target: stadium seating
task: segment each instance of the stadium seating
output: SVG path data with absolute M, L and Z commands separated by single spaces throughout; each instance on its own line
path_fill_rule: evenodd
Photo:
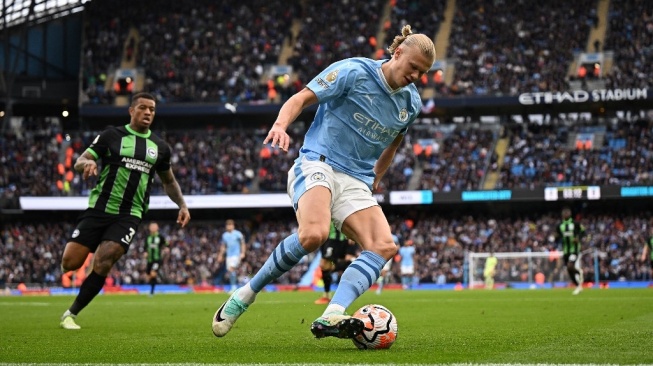
M 542 126 L 536 125 L 521 125 L 510 129 L 510 142 L 501 167 L 501 178 L 497 184 L 497 188 L 530 188 L 539 186 L 588 185 L 629 185 L 648 184 L 652 182 L 653 166 L 648 158 L 651 150 L 651 129 L 653 121 L 648 120 L 625 121 L 623 120 L 601 125 L 587 122 L 583 124 L 576 123 L 556 124 Z M 594 139 L 603 141 L 600 145 L 588 149 L 576 146 L 574 138 L 582 131 L 590 131 Z
M 450 43 L 452 56 L 456 61 L 455 79 L 448 91 L 455 95 L 513 95 L 525 92 L 560 91 L 569 89 L 566 80 L 568 68 L 572 61 L 574 52 L 584 51 L 590 28 L 589 15 L 592 8 L 596 8 L 596 0 L 586 0 L 570 3 L 563 0 L 549 1 L 541 4 L 534 1 L 513 2 L 501 1 L 498 7 L 496 1 L 489 0 L 457 1 L 458 8 L 453 23 L 453 31 Z
M 145 72 L 144 90 L 154 93 L 160 102 L 232 102 L 247 103 L 276 102 L 286 99 L 332 62 L 345 58 L 359 56 L 378 58 L 389 57 L 384 51 L 404 24 L 411 24 L 415 30 L 435 38 L 444 20 L 446 1 L 394 0 L 388 3 L 378 0 L 363 2 L 308 2 L 289 6 L 286 2 L 257 0 L 253 2 L 223 1 L 219 6 L 207 0 L 190 4 L 167 2 L 164 6 L 146 1 L 122 7 L 102 2 L 89 3 L 83 59 L 83 86 L 86 102 L 96 104 L 112 104 L 115 98 L 111 77 L 127 53 L 137 68 Z M 645 0 L 631 0 L 612 5 L 608 15 L 609 23 L 602 46 L 595 50 L 586 50 L 591 29 L 598 27 L 597 0 L 569 2 L 558 0 L 540 4 L 532 0 L 514 3 L 490 0 L 456 1 L 446 52 L 438 57 L 450 62 L 454 70 L 451 80 L 434 85 L 432 73 L 416 84 L 421 88 L 435 87 L 437 97 L 476 95 L 514 95 L 525 92 L 560 91 L 570 90 L 575 81 L 572 68 L 577 53 L 589 51 L 613 52 L 611 67 L 607 65 L 605 85 L 612 88 L 651 87 L 650 50 L 642 45 L 651 44 L 650 17 Z M 281 63 L 294 67 L 291 79 L 279 82 L 265 72 L 267 67 Z M 138 44 L 130 44 L 132 30 L 138 34 Z M 269 94 L 271 88 L 275 90 L 272 99 Z
M 649 61 L 653 56 L 653 51 L 650 46 L 653 42 L 653 33 L 651 29 L 651 19 L 653 19 L 649 4 L 644 0 L 628 0 L 614 5 L 609 13 L 609 31 L 606 37 L 604 49 L 613 51 L 615 63 L 608 74 L 606 84 L 607 88 L 651 88 L 652 84 L 651 77 L 653 73 L 653 67 Z
M 498 252 L 547 252 L 555 249 L 554 235 L 559 217 L 556 212 L 542 215 L 459 216 L 455 217 L 425 214 L 418 220 L 410 221 L 392 214 L 389 221 L 401 241 L 412 239 L 416 248 L 416 275 L 423 283 L 455 283 L 463 281 L 465 252 L 488 252 L 491 248 Z M 0 287 L 13 287 L 22 282 L 45 286 L 60 284 L 61 274 L 59 266 L 63 247 L 74 227 L 72 222 L 52 221 L 43 223 L 14 222 L 5 224 L 2 233 L 0 251 Z M 196 221 L 183 230 L 172 222 L 160 221 L 161 231 L 170 245 L 165 251 L 161 275 L 164 283 L 181 284 L 225 284 L 224 263 L 217 263 L 219 242 L 224 226 L 219 222 Z M 580 218 L 590 236 L 583 248 L 596 248 L 600 253 L 600 280 L 642 280 L 648 278 L 647 264 L 639 262 L 639 250 L 646 239 L 639 228 L 647 227 L 653 217 L 650 211 L 644 214 L 616 216 L 600 212 L 583 214 Z M 258 270 L 281 239 L 296 230 L 296 224 L 290 220 L 267 220 L 262 223 L 252 220 L 237 221 L 237 226 L 245 235 L 248 249 L 246 259 L 239 269 L 239 277 L 242 282 Z M 145 270 L 146 262 L 143 254 L 147 223 L 143 223 L 135 236 L 129 251 L 117 264 L 110 275 L 114 284 L 130 284 L 147 283 Z M 289 285 L 296 284 L 307 269 L 313 257 L 309 255 L 291 271 L 279 279 L 276 283 Z M 583 262 L 586 278 L 594 279 L 594 270 L 591 255 L 586 255 Z M 501 273 L 497 280 L 508 281 L 519 280 L 521 273 Z M 564 268 L 556 272 L 556 281 L 565 281 Z M 399 267 L 393 266 L 394 282 L 399 282 Z
M 653 162 L 648 158 L 653 150 L 651 131 L 653 120 L 639 119 L 634 121 L 618 120 L 602 123 L 587 121 L 579 123 L 568 120 L 559 120 L 548 125 L 526 124 L 507 125 L 502 130 L 498 125 L 482 127 L 463 125 L 434 126 L 418 124 L 411 128 L 379 188 L 379 192 L 419 189 L 441 192 L 495 188 L 528 188 L 557 185 L 615 185 L 624 186 L 653 183 Z M 172 149 L 173 170 L 184 194 L 196 195 L 235 193 L 285 192 L 288 171 L 297 155 L 306 128 L 300 123 L 290 133 L 293 142 L 288 154 L 261 144 L 267 132 L 267 127 L 242 129 L 166 130 L 160 133 Z M 30 119 L 26 125 L 42 124 L 43 128 L 29 128 L 27 133 L 8 132 L 0 148 L 0 158 L 7 163 L 0 166 L 0 183 L 17 187 L 21 196 L 85 196 L 94 183 L 82 180 L 80 175 L 72 173 L 72 164 L 98 132 L 92 131 L 61 133 L 58 126 L 44 120 Z M 495 147 L 502 132 L 507 136 L 508 146 L 500 162 Z M 593 146 L 579 146 L 575 143 L 580 135 L 592 137 Z M 486 177 L 495 172 L 500 175 L 495 184 L 487 187 Z M 157 178 L 151 192 L 156 195 L 165 194 Z

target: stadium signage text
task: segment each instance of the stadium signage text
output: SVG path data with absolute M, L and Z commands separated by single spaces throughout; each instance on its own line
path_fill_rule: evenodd
M 570 92 L 546 92 L 528 93 L 520 94 L 518 98 L 521 105 L 559 104 L 565 102 L 574 103 L 597 102 L 637 100 L 648 99 L 647 89 L 643 88 L 629 88 L 627 89 L 599 89 L 591 91 L 578 90 Z
M 640 186 L 638 187 L 621 187 L 620 193 L 622 197 L 649 197 L 653 196 L 653 186 Z
M 422 190 L 420 191 L 391 191 L 389 196 L 390 204 L 393 205 L 399 205 L 422 204 L 433 204 L 433 192 L 428 190 Z
M 509 200 L 512 198 L 512 190 L 483 190 L 481 191 L 463 191 L 461 195 L 461 201 L 486 201 Z

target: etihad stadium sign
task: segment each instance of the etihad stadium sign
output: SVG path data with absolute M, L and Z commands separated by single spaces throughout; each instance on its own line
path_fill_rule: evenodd
M 600 102 L 625 101 L 641 100 L 648 99 L 648 93 L 646 88 L 628 88 L 626 89 L 598 89 L 590 91 L 580 90 L 565 92 L 541 92 L 520 94 L 518 98 L 520 104 L 525 105 L 541 105 L 550 104 L 573 103 Z

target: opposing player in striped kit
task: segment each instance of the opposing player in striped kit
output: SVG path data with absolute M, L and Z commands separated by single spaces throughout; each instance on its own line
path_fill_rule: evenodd
M 91 267 L 91 272 L 81 285 L 79 292 L 71 307 L 62 315 L 60 326 L 65 329 L 75 330 L 81 328 L 74 321 L 79 312 L 88 305 L 101 290 L 106 278 L 114 264 L 127 252 L 144 214 L 148 209 L 151 188 L 155 172 L 160 178 L 166 193 L 179 208 L 177 223 L 183 227 L 190 221 L 190 215 L 178 183 L 174 177 L 170 161 L 171 155 L 170 146 L 149 130 L 155 115 L 155 98 L 146 92 L 133 95 L 129 111 L 131 117 L 129 125 L 108 128 L 99 135 L 76 161 L 74 168 L 85 180 L 92 176 L 99 176 L 96 184 L 90 194 L 88 208 L 80 215 L 75 229 L 66 245 L 62 258 L 62 271 L 70 271 L 79 268 L 84 262 L 89 253 L 95 253 Z M 97 160 L 102 160 L 102 169 L 98 169 Z

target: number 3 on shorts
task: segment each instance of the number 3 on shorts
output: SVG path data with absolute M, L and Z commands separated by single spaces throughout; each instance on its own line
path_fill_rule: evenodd
M 129 245 L 135 233 L 135 229 L 133 228 L 129 228 L 129 234 L 125 236 L 125 237 L 121 239 L 122 242 Z

